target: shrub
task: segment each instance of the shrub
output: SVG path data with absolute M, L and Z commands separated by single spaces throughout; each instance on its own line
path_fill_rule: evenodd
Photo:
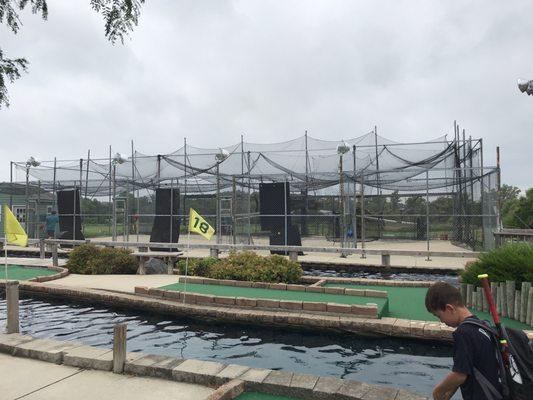
M 478 284 L 479 282 L 477 276 L 480 274 L 488 274 L 491 281 L 498 282 L 503 282 L 507 280 L 514 281 L 519 285 L 523 282 L 533 282 L 533 244 L 525 243 L 515 243 L 506 245 L 502 247 L 492 250 L 486 253 L 482 253 L 477 261 L 470 263 L 466 266 L 465 270 L 460 273 L 463 283 Z
M 70 254 L 66 266 L 71 273 L 84 274 L 135 274 L 137 270 L 138 264 L 135 258 L 131 255 L 129 250 L 116 248 L 101 248 L 88 244 L 75 247 Z
M 193 259 L 188 260 L 187 274 L 197 276 L 208 277 L 210 273 L 211 266 L 219 261 L 219 260 L 213 257 L 205 257 L 207 258 Z M 185 275 L 186 260 L 180 260 L 177 264 L 180 274 Z
M 278 255 L 274 255 L 267 257 L 263 257 L 253 252 L 248 252 L 231 252 L 227 259 L 222 259 L 210 266 L 208 277 L 216 279 L 229 279 L 247 281 L 275 282 L 294 283 L 298 282 L 303 272 L 302 268 L 297 262 L 289 260 Z

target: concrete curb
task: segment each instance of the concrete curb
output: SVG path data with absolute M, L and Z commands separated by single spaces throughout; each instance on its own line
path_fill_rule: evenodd
M 427 397 L 394 388 L 372 385 L 360 382 L 329 377 L 320 377 L 289 372 L 250 368 L 245 366 L 190 359 L 184 360 L 161 356 L 147 355 L 140 353 L 129 353 L 125 365 L 125 372 L 140 376 L 156 377 L 216 388 L 215 392 L 210 395 L 209 400 L 228 400 L 234 398 L 244 391 L 253 391 L 308 400 L 423 400 Z M 88 369 L 111 370 L 111 365 L 106 363 L 112 353 L 110 349 L 92 347 L 66 342 L 38 339 L 18 334 L 0 334 L 0 351 L 4 353 Z M 58 362 L 57 354 L 61 354 L 61 362 Z M 43 353 L 52 357 L 43 357 Z
M 431 281 L 414 281 L 392 280 L 357 278 L 328 277 L 301 276 L 300 282 L 314 286 L 319 286 L 330 283 L 336 283 L 366 285 L 391 286 L 394 287 L 424 287 L 426 288 L 430 286 L 435 282 Z
M 218 296 L 153 288 L 141 286 L 134 287 L 135 294 L 156 298 L 168 299 L 174 301 L 189 304 L 203 304 L 210 305 L 214 304 L 222 306 L 237 307 L 245 309 L 280 309 L 306 313 L 307 312 L 324 312 L 330 315 L 350 315 L 355 317 L 370 318 L 379 318 L 379 310 L 377 304 L 373 303 L 368 303 L 360 305 L 355 305 L 324 302 L 315 302 L 256 298 L 238 297 Z M 369 296 L 369 301 L 371 301 L 371 296 L 375 297 L 386 298 L 387 293 L 383 291 L 364 290 L 360 291 L 348 290 L 353 295 L 359 295 L 358 293 L 363 292 L 362 297 Z M 334 290 L 326 291 L 326 293 L 345 295 L 344 290 L 336 290 L 339 288 L 324 288 Z M 388 299 L 383 309 L 383 311 L 388 310 Z

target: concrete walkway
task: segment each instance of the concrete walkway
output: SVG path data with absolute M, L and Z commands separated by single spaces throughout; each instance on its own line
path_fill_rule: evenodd
M 30 359 L 14 357 L 9 355 L 0 354 L 0 398 L 7 400 L 23 399 L 28 400 L 57 400 L 61 399 L 82 400 L 152 399 L 159 400 L 179 400 L 206 399 L 214 390 L 203 386 L 160 379 L 139 377 L 94 370 L 87 370 Z
M 71 274 L 66 277 L 56 280 L 42 283 L 48 285 L 61 285 L 79 288 L 99 289 L 132 293 L 134 293 L 135 286 L 160 287 L 178 282 L 178 275 L 87 275 Z

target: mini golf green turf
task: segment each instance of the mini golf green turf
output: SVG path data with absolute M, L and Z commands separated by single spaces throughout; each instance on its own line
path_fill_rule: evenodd
M 266 289 L 258 288 L 240 287 L 225 285 L 220 285 L 198 284 L 188 283 L 185 288 L 185 283 L 176 283 L 159 288 L 162 289 L 218 296 L 243 297 L 261 299 L 284 300 L 331 303 L 363 305 L 370 303 L 374 303 L 378 305 L 378 314 L 379 316 L 386 311 L 388 302 L 386 298 L 328 294 L 321 293 L 285 290 Z
M 326 283 L 324 287 L 340 287 L 360 289 L 369 289 L 387 291 L 389 300 L 388 309 L 383 316 L 406 319 L 426 321 L 437 321 L 437 318 L 426 310 L 425 305 L 425 299 L 427 288 L 419 287 L 406 287 L 390 286 L 368 285 L 349 284 L 337 283 Z M 527 325 L 515 320 L 507 318 L 501 318 L 504 325 L 511 328 L 526 329 L 530 330 L 532 328 Z M 493 320 L 489 313 L 473 310 L 473 313 L 481 319 L 488 320 Z
M 34 278 L 40 276 L 47 276 L 57 274 L 57 271 L 50 270 L 46 268 L 38 267 L 25 267 L 18 265 L 8 265 L 7 278 L 10 280 L 26 280 Z M 6 279 L 5 272 L 5 266 L 0 264 L 0 279 L 4 280 Z
M 255 392 L 248 392 L 240 395 L 235 399 L 238 400 L 298 400 L 295 398 L 282 396 L 278 396 L 274 395 Z

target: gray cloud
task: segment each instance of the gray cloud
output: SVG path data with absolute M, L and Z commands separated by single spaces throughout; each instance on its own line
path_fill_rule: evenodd
M 42 159 L 84 157 L 89 147 L 96 156 L 106 157 L 108 145 L 127 154 L 132 138 L 138 150 L 147 153 L 164 153 L 182 146 L 184 135 L 192 145 L 213 147 L 237 142 L 243 132 L 249 142 L 281 141 L 301 135 L 306 129 L 317 138 L 347 138 L 364 134 L 377 124 L 380 134 L 397 141 L 421 141 L 452 132 L 453 119 L 457 119 L 470 136 L 484 138 L 487 163 L 494 163 L 495 146 L 502 146 L 503 181 L 523 187 L 532 186 L 528 165 L 532 147 L 528 134 L 533 125 L 533 99 L 518 92 L 516 78 L 533 78 L 533 54 L 530 50 L 533 37 L 532 6 L 526 0 L 509 3 L 466 2 L 381 1 L 364 3 L 347 1 L 148 1 L 143 8 L 140 25 L 124 45 L 112 45 L 104 39 L 102 19 L 90 9 L 88 2 L 50 1 L 50 17 L 46 23 L 27 13 L 23 15 L 24 27 L 16 37 L 0 26 L 1 45 L 8 56 L 26 56 L 30 62 L 30 73 L 10 87 L 12 107 L 0 111 L 0 136 L 10 144 L 0 149 L 4 167 L 0 169 L 0 181 L 9 179 L 8 162 L 34 155 Z

